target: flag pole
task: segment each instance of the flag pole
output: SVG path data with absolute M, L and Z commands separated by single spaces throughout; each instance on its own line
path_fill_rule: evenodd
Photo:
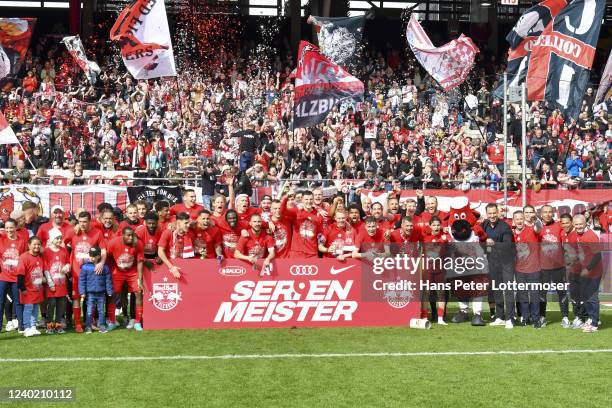
M 508 159 L 507 161 L 508 137 L 508 126 L 507 122 L 508 108 L 508 103 L 507 72 L 504 72 L 504 89 L 503 87 L 504 95 L 504 103 L 503 107 L 504 111 L 503 118 L 503 133 L 504 155 L 503 159 L 504 167 L 503 175 L 504 197 L 504 208 L 507 208 L 508 198 L 507 173 Z
M 522 125 L 522 141 L 521 145 L 522 165 L 522 205 L 523 207 L 527 205 L 527 184 L 526 175 L 527 169 L 526 160 L 527 150 L 526 145 L 527 141 L 526 134 L 527 109 L 526 96 L 526 85 L 524 81 L 522 84 Z
M 36 171 L 37 169 L 34 165 L 30 158 L 28 154 L 23 147 L 18 138 L 17 137 L 17 142 L 21 149 L 23 151 L 25 156 L 27 160 L 30 164 L 31 165 L 33 170 Z

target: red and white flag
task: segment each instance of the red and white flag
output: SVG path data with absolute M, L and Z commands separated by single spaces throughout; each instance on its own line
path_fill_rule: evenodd
M 176 76 L 176 70 L 164 0 L 135 0 L 122 11 L 111 30 L 110 37 L 112 41 L 118 42 L 124 63 L 131 74 L 137 79 L 147 79 L 168 76 Z
M 462 34 L 459 38 L 448 43 L 440 47 L 435 47 L 416 18 L 413 13 L 407 25 L 406 34 L 408 43 L 416 58 L 425 69 L 440 85 L 445 91 L 449 91 L 464 82 L 473 66 L 476 54 L 480 52 L 472 40 L 472 39 Z
M 19 142 L 13 130 L 9 125 L 5 117 L 0 110 L 0 145 L 7 144 L 15 144 L 19 143 Z

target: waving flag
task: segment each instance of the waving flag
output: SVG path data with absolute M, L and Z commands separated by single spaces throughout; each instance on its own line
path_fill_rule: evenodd
M 413 13 L 408 23 L 406 31 L 406 35 L 408 43 L 416 58 L 425 69 L 438 83 L 445 91 L 449 91 L 464 82 L 473 66 L 475 57 L 479 51 L 472 39 L 462 34 L 459 38 L 448 43 L 440 47 L 435 47 L 416 18 Z
M 363 102 L 364 84 L 324 56 L 316 46 L 305 41 L 301 41 L 298 56 L 298 63 L 295 84 L 294 109 L 294 128 L 314 126 L 324 121 L 329 112 L 336 103 L 345 101 L 356 102 Z
M 8 57 L 11 74 L 16 74 L 19 70 L 22 63 L 26 55 L 34 29 L 34 26 L 36 22 L 36 18 L 0 18 L 0 44 L 3 48 L 5 53 Z
M 80 37 L 78 36 L 72 36 L 64 37 L 62 40 L 71 55 L 80 67 L 85 73 L 89 81 L 92 85 L 96 83 L 97 77 L 101 71 L 97 63 L 93 61 L 88 60 L 82 43 Z
M 527 79 L 528 100 L 545 100 L 553 106 L 558 107 L 571 118 L 577 118 L 588 81 L 594 57 L 605 8 L 605 0 L 574 0 L 557 15 L 535 42 L 532 47 Z
M 15 144 L 19 143 L 19 142 L 13 130 L 9 125 L 5 117 L 0 110 L 0 145 L 7 144 Z
M 137 79 L 147 79 L 168 76 L 176 76 L 175 63 L 164 2 L 163 0 L 135 0 L 122 11 L 111 30 L 110 39 L 118 43 L 124 63 L 131 74 Z
M 567 0 L 545 0 L 530 8 L 523 13 L 514 27 L 506 37 L 506 39 L 510 45 L 508 56 L 507 75 L 509 83 L 508 87 L 520 87 L 525 81 L 529 63 L 529 53 L 532 45 L 542 33 L 552 20 L 567 4 Z M 503 80 L 502 83 L 494 92 L 494 96 L 503 100 Z M 515 102 L 520 102 L 520 94 L 515 94 L 514 98 L 510 92 L 510 101 Z
M 357 49 L 362 37 L 365 16 L 331 18 L 327 17 L 309 16 L 307 22 L 316 26 L 317 28 L 318 41 L 321 52 L 334 63 L 340 65 L 346 65 L 351 58 L 356 55 Z

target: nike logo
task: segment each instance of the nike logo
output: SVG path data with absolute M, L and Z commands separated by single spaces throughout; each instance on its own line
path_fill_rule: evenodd
M 332 266 L 330 270 L 330 274 L 332 275 L 336 275 L 345 271 L 355 266 L 356 265 L 351 265 L 346 267 L 337 269 Z

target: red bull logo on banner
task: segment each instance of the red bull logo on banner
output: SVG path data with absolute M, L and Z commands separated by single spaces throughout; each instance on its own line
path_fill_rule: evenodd
M 164 278 L 164 283 L 157 283 L 153 284 L 153 288 L 151 296 L 149 299 L 156 308 L 161 311 L 168 311 L 174 309 L 182 299 L 181 294 L 178 289 L 178 283 L 168 283 L 166 278 Z

